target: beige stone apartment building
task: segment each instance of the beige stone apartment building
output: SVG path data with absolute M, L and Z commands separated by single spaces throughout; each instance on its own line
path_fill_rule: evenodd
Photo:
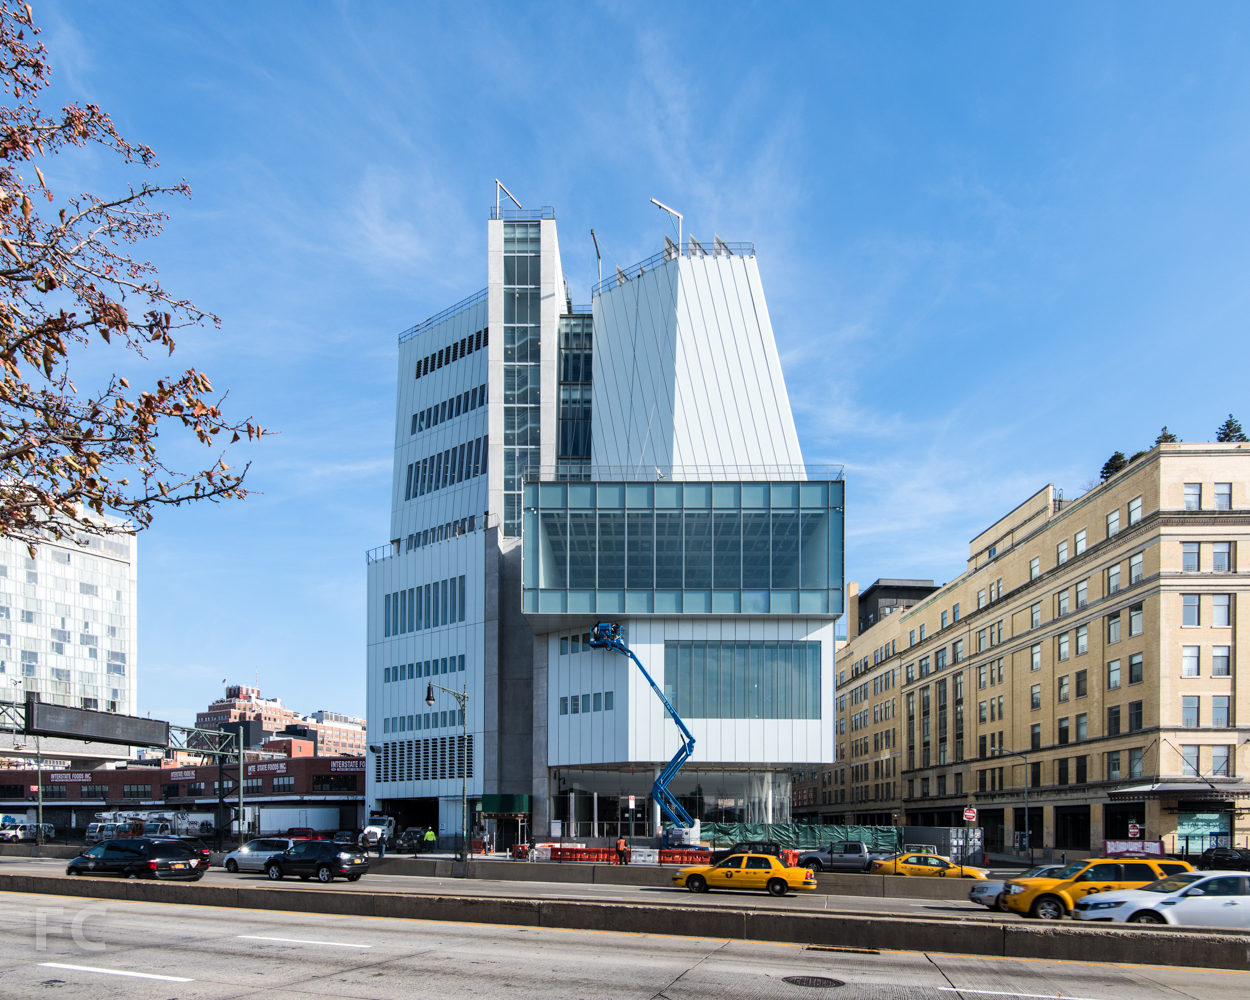
M 1237 653 L 1246 627 L 1239 613 L 1250 596 L 1250 444 L 1160 444 L 1078 500 L 1061 500 L 1048 485 L 972 540 L 966 572 L 912 606 L 879 616 L 858 634 L 854 597 L 849 602 L 850 637 L 837 662 L 835 763 L 808 773 L 795 787 L 796 815 L 816 821 L 961 826 L 965 806 L 976 806 L 989 850 L 1008 848 L 1025 829 L 1024 792 L 1028 782 L 1030 845 L 1080 856 L 1136 832 L 1173 850 L 1200 850 L 1219 835 L 1245 846 L 1249 837 L 1250 704 L 1239 698 L 1250 675 Z

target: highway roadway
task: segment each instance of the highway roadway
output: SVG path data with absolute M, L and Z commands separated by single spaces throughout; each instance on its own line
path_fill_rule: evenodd
M 423 877 L 369 873 L 353 884 L 340 879 L 332 883 L 335 891 L 410 892 L 441 895 L 448 894 L 533 899 L 559 899 L 654 903 L 669 900 L 688 906 L 692 905 L 743 908 L 784 908 L 873 914 L 888 913 L 998 920 L 1020 920 L 1016 915 L 997 914 L 965 900 L 934 900 L 835 895 L 812 892 L 794 893 L 778 899 L 761 892 L 740 893 L 717 891 L 696 895 L 683 889 L 596 884 Z M 292 889 L 309 888 L 325 889 L 321 884 L 290 877 L 273 884 L 263 874 L 241 873 L 232 875 L 219 868 L 212 868 L 199 885 L 223 884 L 274 885 Z M 62 859 L 0 858 L 0 874 L 63 875 L 67 863 Z
M 261 997 L 272 1000 L 342 997 L 378 1000 L 437 997 L 441 1000 L 536 997 L 576 1000 L 815 1000 L 924 1000 L 1064 997 L 1074 1000 L 1241 1000 L 1250 990 L 1250 974 L 1091 963 L 1044 962 L 898 952 L 879 954 L 839 952 L 757 942 L 337 916 L 114 901 L 0 892 L 0 996 L 68 1000 L 210 1000 Z M 786 977 L 817 977 L 845 984 L 820 990 L 786 982 Z

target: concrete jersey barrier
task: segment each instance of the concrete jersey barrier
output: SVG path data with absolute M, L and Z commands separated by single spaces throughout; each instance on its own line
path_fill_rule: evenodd
M 1250 931 L 1218 931 L 1156 926 L 1096 927 L 1062 923 L 1039 925 L 980 919 L 966 920 L 890 915 L 847 914 L 760 908 L 747 910 L 644 903 L 554 900 L 267 887 L 203 885 L 179 882 L 153 882 L 77 876 L 0 875 L 0 891 L 163 903 L 490 924 L 780 942 L 882 951 L 937 952 L 1060 961 L 1071 960 L 1250 971 Z

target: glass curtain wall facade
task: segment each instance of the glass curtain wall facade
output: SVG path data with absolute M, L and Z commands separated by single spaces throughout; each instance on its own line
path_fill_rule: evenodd
M 540 423 L 540 317 L 541 246 L 540 222 L 504 222 L 504 228 L 504 532 L 506 536 L 519 537 L 521 533 L 521 493 L 526 472 L 539 467 Z
M 559 418 L 557 480 L 586 480 L 590 478 L 593 359 L 593 317 L 589 315 L 567 315 L 560 318 L 560 348 L 558 361 L 559 387 Z
M 842 606 L 843 482 L 759 483 L 530 483 L 525 485 L 524 612 L 529 613 L 744 614 L 837 614 Z

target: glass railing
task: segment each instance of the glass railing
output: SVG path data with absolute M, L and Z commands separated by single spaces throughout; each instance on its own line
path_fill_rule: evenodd
M 660 482 L 527 482 L 523 502 L 523 612 L 533 614 L 724 615 L 834 615 L 843 613 L 844 483 L 839 480 L 818 481 Z

